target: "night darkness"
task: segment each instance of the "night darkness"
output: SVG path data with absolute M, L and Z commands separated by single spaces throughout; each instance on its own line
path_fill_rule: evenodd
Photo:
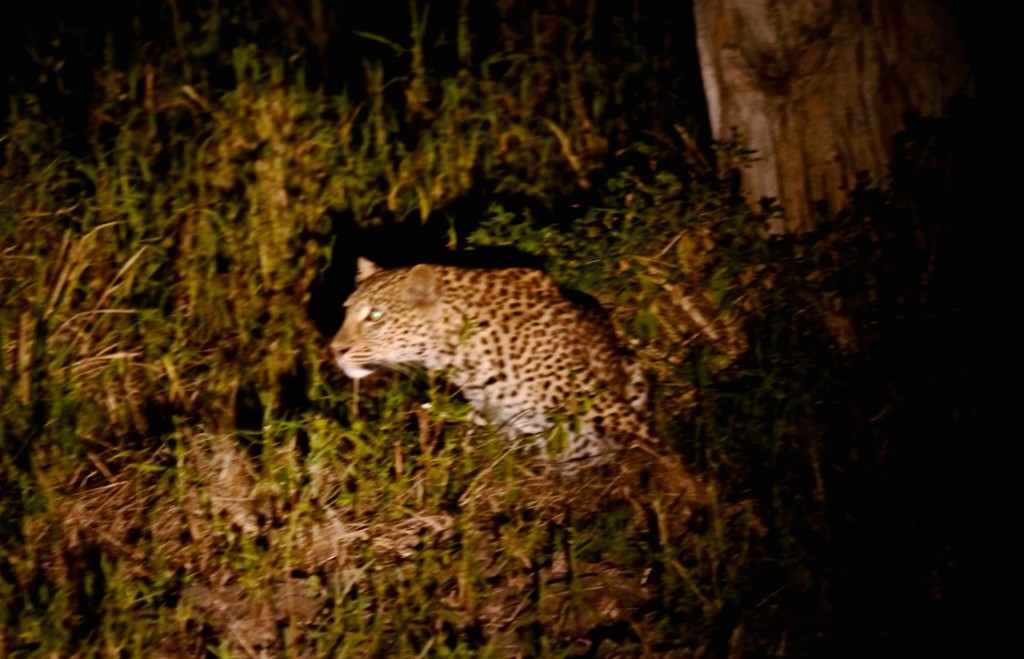
M 946 117 L 912 117 L 894 142 L 890 181 L 852 191 L 850 204 L 802 234 L 769 236 L 762 228 L 774 207 L 749 208 L 739 195 L 737 152 L 712 142 L 696 48 L 693 3 L 473 2 L 438 0 L 421 4 L 423 76 L 408 45 L 417 25 L 405 1 L 254 0 L 241 2 L 105 0 L 65 5 L 30 2 L 0 20 L 0 420 L 0 624 L 0 656 L 96 654 L 190 656 L 261 650 L 315 656 L 830 656 L 986 655 L 1007 635 L 1015 590 L 1007 426 L 1000 423 L 1009 395 L 994 309 L 998 264 L 983 226 L 987 131 L 978 14 L 964 2 L 949 3 L 973 74 L 970 93 L 950 101 Z M 371 378 L 360 392 L 325 357 L 361 254 L 390 267 L 425 261 L 476 267 L 543 267 L 588 305 L 599 299 L 655 378 L 653 425 L 688 464 L 715 485 L 715 503 L 691 517 L 659 498 L 657 473 L 616 489 L 616 479 L 579 488 L 587 503 L 518 484 L 516 469 L 476 446 L 458 393 L 415 370 Z M 738 350 L 717 336 L 739 326 Z

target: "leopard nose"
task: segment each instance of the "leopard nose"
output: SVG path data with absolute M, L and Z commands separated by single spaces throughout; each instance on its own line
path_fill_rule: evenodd
M 329 349 L 333 357 L 337 359 L 345 355 L 349 350 L 349 348 L 337 342 L 334 342 L 329 345 Z

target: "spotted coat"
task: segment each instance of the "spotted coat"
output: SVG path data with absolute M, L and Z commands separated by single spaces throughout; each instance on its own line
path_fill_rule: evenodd
M 415 365 L 447 373 L 474 409 L 476 422 L 501 426 L 512 436 L 543 433 L 559 422 L 566 431 L 567 451 L 559 457 L 568 465 L 600 463 L 635 439 L 647 439 L 648 432 L 642 416 L 647 393 L 641 368 L 622 350 L 604 311 L 568 300 L 550 277 L 540 271 L 522 268 L 478 269 L 423 264 L 408 268 L 381 269 L 369 260 L 359 259 L 356 288 L 346 302 L 346 321 L 329 345 L 335 362 L 350 378 L 362 378 L 380 367 Z

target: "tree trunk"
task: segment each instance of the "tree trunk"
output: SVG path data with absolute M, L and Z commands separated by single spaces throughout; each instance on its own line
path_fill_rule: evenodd
M 786 218 L 773 224 L 773 231 L 800 231 L 812 228 L 820 216 L 827 217 L 843 207 L 860 174 L 866 173 L 874 184 L 886 183 L 895 134 L 903 127 L 903 114 L 915 110 L 924 115 L 940 115 L 948 98 L 970 86 L 970 72 L 947 5 L 940 0 L 694 0 L 698 51 L 713 136 L 718 141 L 738 140 L 743 147 L 755 151 L 756 162 L 741 174 L 741 191 L 750 204 L 772 197 L 781 203 Z

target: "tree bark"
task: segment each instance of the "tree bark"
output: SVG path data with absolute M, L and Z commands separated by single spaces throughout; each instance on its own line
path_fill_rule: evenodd
M 923 115 L 940 115 L 947 99 L 971 86 L 969 66 L 948 7 L 942 0 L 695 0 L 694 7 L 698 48 L 713 137 L 720 141 L 738 140 L 743 147 L 755 151 L 756 162 L 741 174 L 741 191 L 751 205 L 772 197 L 782 204 L 785 220 L 774 223 L 773 231 L 800 231 L 812 228 L 820 216 L 828 217 L 845 205 L 848 193 L 865 172 L 876 185 L 886 183 L 895 134 L 902 128 L 905 112 L 916 111 Z

